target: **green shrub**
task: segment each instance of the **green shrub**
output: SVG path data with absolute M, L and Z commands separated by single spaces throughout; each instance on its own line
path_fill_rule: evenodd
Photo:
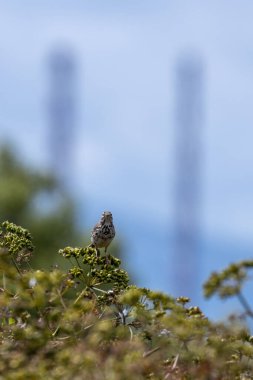
M 211 323 L 198 307 L 188 306 L 190 300 L 186 297 L 174 298 L 165 294 L 130 285 L 127 273 L 122 269 L 120 260 L 114 257 L 97 257 L 96 252 L 92 247 L 78 248 L 66 247 L 58 252 L 69 262 L 69 269 L 65 272 L 56 267 L 50 271 L 33 270 L 30 266 L 29 261 L 34 249 L 29 231 L 5 221 L 0 228 L 0 264 L 1 274 L 0 297 L 0 379 L 62 379 L 115 380 L 148 379 L 252 379 L 253 340 L 246 326 L 235 321 L 230 321 L 226 324 Z M 231 266 L 221 273 L 212 274 L 204 287 L 207 298 L 217 293 L 222 297 L 236 295 L 241 301 L 246 313 L 251 317 L 251 309 L 242 295 L 241 289 L 253 262 L 244 262 Z

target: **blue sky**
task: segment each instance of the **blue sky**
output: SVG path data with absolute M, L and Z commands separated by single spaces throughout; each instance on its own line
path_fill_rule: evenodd
M 173 199 L 175 108 L 175 67 L 180 56 L 192 52 L 202 58 L 204 66 L 204 90 L 203 163 L 202 221 L 203 235 L 210 241 L 225 240 L 253 246 L 253 168 L 252 130 L 253 120 L 252 98 L 253 92 L 253 31 L 252 20 L 253 4 L 251 0 L 231 1 L 179 1 L 139 1 L 56 1 L 0 0 L 0 135 L 2 139 L 11 139 L 16 142 L 25 160 L 44 167 L 47 163 L 46 103 L 48 92 L 48 80 L 47 61 L 49 53 L 59 46 L 68 46 L 76 56 L 78 68 L 78 129 L 76 133 L 74 181 L 78 190 L 78 200 L 83 200 L 89 222 L 95 222 L 102 208 L 115 210 L 120 232 L 132 247 L 131 262 L 141 264 L 143 257 L 132 227 L 127 228 L 128 223 L 136 224 L 136 231 L 145 237 L 147 247 L 153 247 L 158 235 L 151 230 L 159 229 L 163 248 L 166 253 L 166 233 L 173 227 Z M 166 288 L 166 272 L 151 279 L 147 272 L 153 264 L 151 251 L 147 250 L 143 281 L 148 286 Z M 163 253 L 162 265 L 166 266 L 167 254 Z

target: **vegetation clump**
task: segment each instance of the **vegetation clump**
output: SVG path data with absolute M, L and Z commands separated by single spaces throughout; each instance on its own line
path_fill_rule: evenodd
M 30 233 L 26 230 L 11 223 L 5 222 L 0 225 L 0 267 L 1 273 L 0 296 L 0 379 L 14 380 L 23 379 L 81 379 L 95 380 L 164 379 L 253 379 L 253 339 L 246 324 L 233 319 L 224 324 L 211 322 L 197 306 L 191 306 L 187 297 L 175 298 L 166 294 L 130 285 L 128 275 L 121 267 L 121 261 L 113 256 L 99 257 L 92 247 L 78 248 L 67 247 L 60 250 L 59 254 L 69 263 L 69 267 L 65 272 L 57 267 L 47 271 L 32 269 L 30 265 L 31 254 L 34 250 Z M 252 318 L 250 306 L 242 295 L 242 287 L 248 276 L 248 271 L 253 267 L 253 262 L 246 261 L 231 266 L 220 273 L 213 273 L 204 286 L 206 297 L 218 294 L 222 297 L 237 296 L 241 302 L 246 314 Z

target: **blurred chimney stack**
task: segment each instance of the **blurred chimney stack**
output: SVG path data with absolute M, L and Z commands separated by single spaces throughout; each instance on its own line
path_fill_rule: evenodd
M 50 168 L 60 181 L 66 186 L 68 186 L 70 181 L 73 168 L 73 148 L 76 125 L 76 63 L 73 54 L 68 49 L 60 49 L 52 52 L 49 58 L 49 162 Z
M 201 181 L 202 145 L 203 111 L 203 66 L 201 60 L 195 56 L 185 56 L 179 60 L 176 69 L 176 119 L 175 142 L 175 192 L 174 203 L 175 201 L 174 218 L 175 227 L 174 234 L 174 246 L 173 259 L 171 263 L 175 294 L 178 296 L 189 296 L 194 301 L 196 301 L 200 292 L 198 279 L 201 268 L 200 241 L 200 235 Z

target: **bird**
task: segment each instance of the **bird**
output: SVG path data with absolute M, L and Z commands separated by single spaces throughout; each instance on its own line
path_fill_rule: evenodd
M 94 227 L 91 234 L 91 246 L 95 248 L 98 256 L 99 256 L 100 253 L 99 248 L 104 248 L 105 254 L 107 258 L 107 249 L 110 244 L 114 238 L 115 236 L 115 229 L 114 227 L 112 213 L 109 211 L 104 211 L 101 216 L 100 220 L 99 221 Z

